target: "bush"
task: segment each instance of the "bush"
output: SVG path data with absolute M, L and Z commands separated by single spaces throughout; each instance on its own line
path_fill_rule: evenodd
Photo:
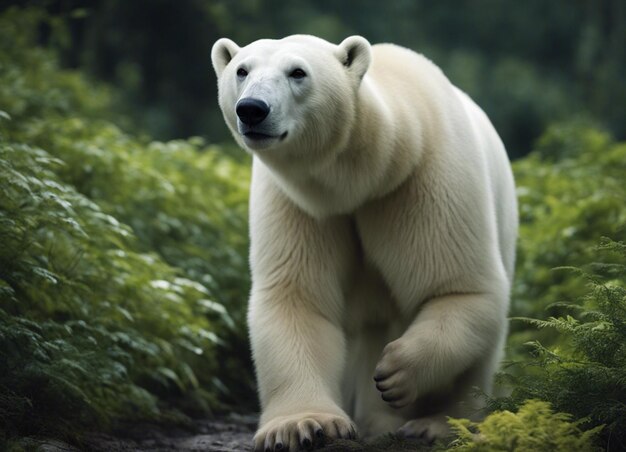
M 615 451 L 626 448 L 626 363 L 624 349 L 626 342 L 626 209 L 626 187 L 623 182 L 626 171 L 626 143 L 615 143 L 607 134 L 577 120 L 550 127 L 537 143 L 536 151 L 527 158 L 514 164 L 519 196 L 521 221 L 516 278 L 513 293 L 512 315 L 516 317 L 508 343 L 508 354 L 511 361 L 500 376 L 501 383 L 511 391 L 510 395 L 492 400 L 490 408 L 514 411 L 521 408 L 528 399 L 547 400 L 556 411 L 570 414 L 584 429 L 605 426 L 595 443 Z
M 560 303 L 561 309 L 567 309 L 571 314 L 550 318 L 546 320 L 524 319 L 530 324 L 543 329 L 548 328 L 558 333 L 558 345 L 547 347 L 537 341 L 529 342 L 533 356 L 513 363 L 512 368 L 518 368 L 519 372 L 505 374 L 500 377 L 512 388 L 512 395 L 492 401 L 492 407 L 509 409 L 522 405 L 526 399 L 534 398 L 549 401 L 555 409 L 569 413 L 587 427 L 605 426 L 601 438 L 603 446 L 610 450 L 621 450 L 626 448 L 626 264 L 626 244 L 605 239 L 595 251 L 620 260 L 623 264 L 603 264 L 595 263 L 587 270 L 571 269 L 579 276 L 574 279 L 587 281 L 588 291 L 580 303 Z
M 106 119 L 108 90 L 86 80 L 79 73 L 58 69 L 54 52 L 35 46 L 37 26 L 47 19 L 39 10 L 9 10 L 0 17 L 0 164 L 0 356 L 0 430 L 7 437 L 34 433 L 73 437 L 79 430 L 131 419 L 184 420 L 180 410 L 204 414 L 225 404 L 255 400 L 243 316 L 248 289 L 246 204 L 249 175 L 248 165 L 197 139 L 161 143 L 126 134 Z
M 535 152 L 528 157 L 513 164 L 519 200 L 520 222 L 516 275 L 512 298 L 512 314 L 516 316 L 543 317 L 547 308 L 549 314 L 559 314 L 559 307 L 553 303 L 565 300 L 575 300 L 585 292 L 584 282 L 552 269 L 565 265 L 582 266 L 596 259 L 596 245 L 602 236 L 611 237 L 618 241 L 626 241 L 626 186 L 623 180 L 626 169 L 626 143 L 615 143 L 607 134 L 578 121 L 552 125 L 538 141 Z M 519 332 L 522 325 L 514 324 L 513 332 Z M 614 255 L 611 262 L 619 262 Z
M 563 413 L 553 413 L 548 403 L 536 400 L 528 400 L 520 407 L 517 413 L 506 411 L 491 413 L 482 423 L 475 423 L 465 419 L 461 420 L 450 420 L 450 424 L 458 437 L 447 450 L 484 452 L 501 451 L 528 451 L 589 452 L 600 449 L 594 445 L 593 440 L 601 427 L 584 432 L 579 429 L 576 423 L 571 422 L 571 416 Z

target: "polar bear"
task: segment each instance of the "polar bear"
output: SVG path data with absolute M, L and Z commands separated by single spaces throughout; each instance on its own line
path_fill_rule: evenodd
M 262 412 L 254 441 L 256 450 L 294 450 L 313 447 L 322 437 L 351 438 L 358 434 L 366 437 L 387 432 L 430 439 L 447 434 L 446 416 L 474 416 L 482 405 L 473 388 L 489 393 L 507 331 L 507 314 L 518 222 L 513 176 L 503 144 L 484 112 L 465 94 L 455 87 L 431 61 L 413 51 L 389 44 L 371 46 L 365 38 L 353 35 L 337 46 L 314 36 L 297 35 L 278 40 L 260 40 L 241 48 L 226 37 L 213 44 L 212 61 L 218 80 L 218 97 L 223 116 L 237 143 L 253 155 L 250 213 L 252 287 L 248 319 Z

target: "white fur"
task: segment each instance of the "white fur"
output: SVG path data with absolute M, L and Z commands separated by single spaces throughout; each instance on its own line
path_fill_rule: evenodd
M 255 439 L 257 449 L 273 448 L 280 443 L 295 450 L 320 427 L 329 436 L 349 437 L 355 424 L 365 437 L 399 429 L 405 435 L 442 436 L 446 431 L 444 415 L 473 416 L 481 403 L 470 395 L 474 385 L 488 392 L 503 346 L 517 230 L 517 213 L 513 179 L 503 144 L 484 113 L 463 93 L 454 87 L 431 61 L 409 50 L 389 44 L 371 46 L 361 37 L 350 37 L 337 46 L 311 36 L 293 36 L 278 41 L 260 40 L 242 48 L 224 38 L 214 45 L 212 56 L 219 82 L 219 100 L 226 122 L 238 143 L 254 155 L 250 210 L 252 288 L 248 319 L 263 412 Z M 259 98 L 270 106 L 270 114 L 258 127 L 272 138 L 258 142 L 244 137 L 235 110 L 237 101 L 245 97 Z M 289 76 L 295 67 L 303 69 L 307 77 L 297 80 Z M 242 66 L 249 73 L 244 79 L 236 75 Z

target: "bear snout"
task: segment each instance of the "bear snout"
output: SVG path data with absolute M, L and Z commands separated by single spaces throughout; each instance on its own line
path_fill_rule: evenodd
M 241 122 L 249 126 L 253 126 L 262 122 L 268 115 L 270 111 L 270 107 L 263 101 L 259 99 L 247 97 L 247 98 L 240 99 L 236 106 L 236 113 Z

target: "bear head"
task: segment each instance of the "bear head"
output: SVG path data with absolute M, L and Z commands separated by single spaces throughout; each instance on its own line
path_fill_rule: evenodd
M 242 47 L 223 37 L 213 45 L 211 57 L 218 80 L 218 92 L 219 104 L 226 122 L 235 139 L 241 147 L 262 157 L 291 159 L 299 157 L 316 159 L 341 151 L 348 142 L 358 107 L 358 91 L 371 60 L 371 46 L 365 38 L 353 35 L 337 46 L 314 36 L 296 35 L 279 40 L 262 39 Z

